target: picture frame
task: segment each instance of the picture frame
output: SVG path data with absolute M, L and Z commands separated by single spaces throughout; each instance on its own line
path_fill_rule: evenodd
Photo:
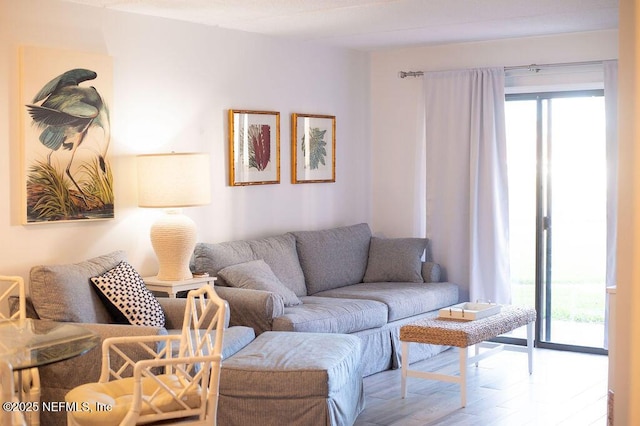
M 31 46 L 20 46 L 19 52 L 20 72 L 20 125 L 22 168 L 22 223 L 26 225 L 37 224 L 114 219 L 114 182 L 111 164 L 111 122 L 110 118 L 113 92 L 113 69 L 111 56 L 70 50 Z
M 229 110 L 228 114 L 229 126 L 229 186 L 261 185 L 266 184 L 280 184 L 280 113 L 275 111 Z
M 327 115 L 292 113 L 291 120 L 292 184 L 307 183 L 333 183 L 336 179 L 336 172 L 335 168 L 336 160 L 335 152 L 336 140 L 336 117 L 332 115 Z M 306 141 L 311 141 L 308 145 Z

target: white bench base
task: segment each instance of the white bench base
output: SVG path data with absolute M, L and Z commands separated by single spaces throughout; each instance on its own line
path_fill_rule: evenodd
M 409 369 L 407 363 L 403 361 L 409 359 L 409 347 L 412 342 L 402 341 L 402 361 L 401 372 L 402 376 L 401 383 L 401 395 L 403 399 L 406 398 L 407 388 L 407 378 L 410 377 L 456 383 L 460 384 L 461 407 L 466 407 L 467 379 L 467 367 L 471 364 L 476 364 L 477 367 L 479 361 L 502 351 L 502 350 L 527 353 L 528 357 L 528 366 L 529 374 L 533 373 L 533 322 L 530 322 L 526 325 L 527 329 L 527 347 L 513 345 L 496 343 L 492 342 L 481 342 L 475 345 L 475 354 L 469 358 L 468 353 L 469 347 L 463 347 L 459 348 L 459 375 L 448 375 Z M 480 351 L 480 348 L 490 348 L 486 351 Z

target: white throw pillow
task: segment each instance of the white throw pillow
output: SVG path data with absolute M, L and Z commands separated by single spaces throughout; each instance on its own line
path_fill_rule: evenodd
M 114 268 L 99 276 L 92 277 L 91 281 L 104 297 L 114 310 L 119 312 L 131 325 L 165 327 L 165 317 L 161 306 L 155 297 L 146 287 L 142 278 L 136 270 L 125 261 L 123 261 Z

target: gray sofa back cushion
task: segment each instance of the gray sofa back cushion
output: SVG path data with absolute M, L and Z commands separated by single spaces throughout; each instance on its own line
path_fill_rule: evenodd
M 307 295 L 304 276 L 298 258 L 295 238 L 288 234 L 256 240 L 226 242 L 213 244 L 209 243 L 197 243 L 194 252 L 194 270 L 207 272 L 212 276 L 216 276 L 220 270 L 229 266 L 261 259 L 270 267 L 276 277 L 288 288 L 294 292 L 296 296 L 303 296 Z M 222 279 L 220 285 L 227 285 Z
M 30 276 L 30 292 L 34 308 L 40 318 L 58 321 L 89 323 L 110 323 L 114 320 L 90 282 L 91 277 L 101 275 L 113 268 L 126 259 L 126 253 L 122 251 L 116 251 L 109 254 L 90 259 L 79 263 L 62 265 L 36 266 L 31 269 Z
M 328 290 L 362 282 L 366 270 L 371 236 L 371 231 L 367 223 L 318 231 L 300 231 L 291 233 L 295 236 L 299 260 L 306 280 L 308 294 L 312 295 L 318 292 Z

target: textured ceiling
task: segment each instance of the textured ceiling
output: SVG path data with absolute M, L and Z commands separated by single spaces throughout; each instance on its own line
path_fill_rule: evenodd
M 618 0 L 612 0 L 66 0 L 71 2 L 128 12 L 144 14 L 269 35 L 290 37 L 361 50 L 370 50 L 429 44 L 437 44 L 611 29 L 618 27 Z

